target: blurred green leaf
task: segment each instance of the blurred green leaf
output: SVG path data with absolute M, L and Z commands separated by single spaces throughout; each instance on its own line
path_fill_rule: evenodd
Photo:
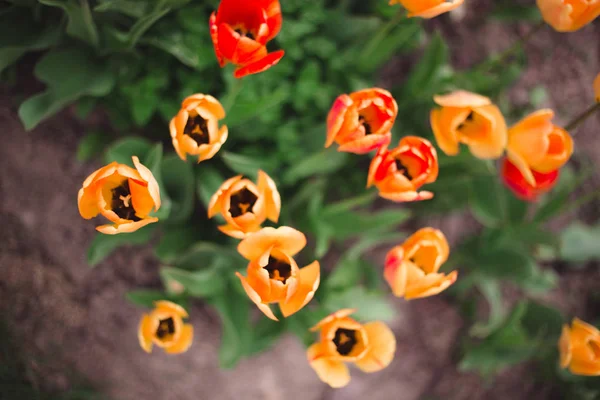
M 185 308 L 188 308 L 187 300 L 184 296 L 178 295 L 173 295 L 167 294 L 157 290 L 139 289 L 141 290 L 133 290 L 126 293 L 126 297 L 128 301 L 135 305 L 148 308 L 154 308 L 154 302 L 164 300 L 170 301 L 178 304 Z
M 368 321 L 378 320 L 387 321 L 392 320 L 395 314 L 394 308 L 391 305 L 386 294 L 373 291 L 367 291 L 363 286 L 356 286 L 340 291 L 330 291 L 325 294 L 325 299 L 323 306 L 328 312 L 334 312 L 344 308 L 354 308 L 358 311 L 352 316 L 359 320 Z
M 560 256 L 563 260 L 577 263 L 581 263 L 593 260 L 600 260 L 600 225 L 592 226 L 587 226 L 579 222 L 574 222 L 561 232 L 560 237 L 561 246 L 560 247 Z
M 152 150 L 152 144 L 149 140 L 139 137 L 126 137 L 114 142 L 106 151 L 104 157 L 104 162 L 108 164 L 114 161 L 123 164 L 133 166 L 132 160 L 132 156 L 138 156 L 138 158 L 142 159 Z
M 211 196 L 216 193 L 219 188 L 226 180 L 217 169 L 212 166 L 204 166 L 201 168 L 197 169 L 197 174 L 196 179 L 198 195 L 205 207 L 208 207 Z
M 253 326 L 252 333 L 253 340 L 247 352 L 248 356 L 265 351 L 274 345 L 278 339 L 286 330 L 286 324 L 282 321 L 274 321 L 268 318 L 264 318 L 261 316 L 257 323 Z
M 172 9 L 156 6 L 154 10 L 138 19 L 127 32 L 125 32 L 112 28 L 104 30 L 109 36 L 111 50 L 116 51 L 128 50 L 133 48 L 147 30 L 158 20 L 167 14 Z M 156 3 L 160 5 L 161 1 Z
M 154 249 L 156 256 L 164 263 L 172 263 L 182 256 L 186 250 L 199 240 L 199 230 L 195 225 L 189 224 L 181 226 L 166 226 L 163 230 L 163 234 L 159 242 Z
M 259 99 L 253 98 L 247 101 L 243 100 L 236 100 L 232 107 L 228 112 L 225 121 L 230 129 L 241 125 L 248 120 L 261 114 L 269 112 L 269 110 L 277 106 L 287 100 L 290 95 L 289 88 L 285 85 L 280 85 L 275 91 Z
M 124 233 L 113 235 L 109 235 L 98 233 L 92 241 L 88 248 L 87 257 L 87 261 L 90 266 L 95 266 L 108 256 L 115 250 L 120 247 L 126 245 L 138 245 L 147 243 L 151 239 L 153 234 L 156 229 L 156 224 L 151 224 L 131 233 Z
M 31 130 L 45 119 L 51 116 L 72 102 L 85 95 L 94 96 L 105 96 L 111 91 L 114 84 L 114 77 L 104 63 L 95 59 L 82 50 L 74 49 L 54 50 L 46 53 L 36 66 L 34 72 L 36 77 L 47 85 L 46 90 L 29 98 L 20 105 L 18 113 L 20 118 L 24 125 L 26 130 Z
M 299 180 L 310 176 L 317 175 L 330 174 L 342 168 L 346 163 L 348 159 L 348 154 L 334 151 L 335 150 L 324 150 L 309 156 L 300 162 L 292 166 L 284 173 L 283 178 L 284 183 L 289 184 L 295 183 Z
M 97 29 L 91 13 L 89 5 L 87 0 L 37 0 L 42 4 L 50 6 L 62 8 L 67 15 L 68 19 L 67 32 L 70 35 L 86 42 L 94 47 L 98 47 L 99 43 L 99 37 Z
M 488 303 L 489 307 L 489 315 L 487 321 L 481 321 L 474 324 L 469 331 L 470 335 L 478 337 L 485 337 L 495 330 L 504 322 L 506 315 L 506 310 L 504 306 L 500 283 L 496 281 L 484 279 L 478 282 L 477 287 Z
M 160 174 L 162 178 L 163 187 L 171 202 L 171 211 L 168 215 L 168 222 L 172 223 L 182 222 L 187 220 L 193 212 L 194 203 L 195 183 L 193 169 L 190 163 L 183 162 L 176 154 L 170 154 L 162 159 L 160 170 Z
M 507 213 L 504 192 L 503 188 L 498 179 L 494 179 L 490 177 L 481 177 L 473 179 L 470 190 L 469 203 L 473 215 L 483 224 L 489 226 L 497 225 L 503 222 Z
M 77 160 L 81 162 L 89 161 L 93 158 L 101 153 L 108 144 L 111 138 L 104 132 L 95 131 L 86 134 L 80 141 L 78 145 L 76 156 Z
M 419 98 L 429 98 L 440 91 L 438 84 L 439 80 L 445 73 L 449 58 L 449 50 L 443 39 L 439 33 L 435 33 L 431 38 L 426 50 L 417 64 L 412 70 L 408 78 L 403 85 L 404 98 L 409 98 L 412 96 Z
M 537 210 L 533 218 L 534 222 L 543 222 L 559 214 L 564 208 L 566 206 L 569 195 L 589 176 L 590 171 L 587 173 L 581 173 L 576 177 L 575 172 L 568 166 L 561 168 L 559 180 L 554 190 L 549 194 L 545 196 L 545 200 Z
M 378 41 L 372 49 L 367 49 L 368 53 L 363 55 L 358 62 L 358 67 L 359 71 L 369 73 L 374 71 L 398 52 L 411 46 L 412 43 L 417 42 L 422 31 L 420 24 L 413 20 L 405 20 L 405 22 L 397 25 L 390 33 L 386 35 L 385 39 Z
M 140 18 L 147 13 L 150 4 L 146 2 L 142 2 L 134 0 L 99 0 L 99 4 L 94 7 L 94 12 L 118 12 L 129 16 L 135 18 Z
M 534 275 L 537 268 L 535 261 L 526 253 L 515 249 L 503 248 L 496 249 L 492 248 L 485 251 L 476 258 L 479 265 L 479 271 L 487 276 L 498 279 L 507 279 L 515 281 L 518 284 L 528 280 Z
M 225 151 L 222 151 L 221 156 L 224 163 L 235 172 L 243 175 L 251 179 L 255 180 L 258 174 L 258 170 L 262 170 L 271 175 L 274 171 L 273 165 L 264 159 L 254 158 Z
M 166 286 L 171 287 L 181 285 L 187 294 L 191 296 L 204 298 L 205 297 L 220 295 L 226 288 L 226 277 L 218 264 L 205 265 L 201 270 L 189 271 L 173 267 L 162 267 L 160 270 L 160 275 Z
M 501 21 L 510 22 L 529 21 L 536 22 L 541 20 L 541 15 L 539 10 L 537 7 L 528 5 L 514 4 L 510 2 L 503 1 L 496 4 L 490 15 L 493 18 Z
M 187 270 L 195 270 L 204 268 L 211 265 L 228 265 L 234 272 L 237 264 L 241 267 L 248 263 L 237 253 L 236 249 L 228 246 L 223 246 L 210 242 L 198 242 L 186 252 L 178 256 L 172 263 L 179 268 Z

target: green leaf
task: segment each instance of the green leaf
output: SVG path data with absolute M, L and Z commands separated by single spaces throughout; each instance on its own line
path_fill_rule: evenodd
M 564 318 L 560 311 L 554 308 L 551 308 L 542 304 L 528 300 L 526 303 L 527 307 L 522 319 L 522 325 L 523 327 L 530 337 L 542 339 L 549 342 L 557 342 L 560 335 Z
M 267 96 L 259 98 L 254 97 L 250 100 L 236 100 L 232 107 L 228 112 L 225 121 L 227 125 L 230 129 L 239 126 L 250 119 L 259 115 L 260 114 L 268 113 L 270 109 L 276 107 L 288 99 L 290 95 L 289 88 L 285 85 L 281 85 Z
M 478 271 L 487 276 L 492 278 L 513 280 L 518 284 L 531 279 L 534 275 L 538 267 L 534 259 L 530 257 L 527 253 L 515 249 L 507 248 L 489 248 L 477 257 L 476 262 L 479 264 Z
M 90 266 L 95 266 L 119 247 L 126 245 L 138 245 L 147 243 L 151 238 L 156 228 L 155 224 L 151 224 L 131 233 L 123 233 L 115 235 L 109 235 L 98 233 L 92 241 L 88 249 L 87 256 L 87 261 Z
M 62 8 L 67 15 L 68 19 L 67 32 L 70 35 L 86 42 L 94 47 L 98 47 L 99 43 L 99 35 L 91 13 L 89 5 L 87 0 L 39 0 L 39 2 L 45 5 Z
M 247 264 L 234 248 L 222 246 L 209 242 L 198 242 L 185 253 L 180 255 L 173 263 L 176 266 L 182 269 L 193 270 L 201 269 L 214 264 L 221 265 L 228 265 L 234 268 L 238 264 L 242 266 Z
M 499 181 L 490 177 L 482 177 L 473 179 L 470 189 L 469 203 L 473 215 L 483 224 L 487 226 L 494 226 L 499 224 L 505 220 L 506 210 L 504 191 Z
M 135 305 L 148 308 L 154 308 L 154 302 L 164 300 L 170 301 L 178 304 L 185 308 L 188 306 L 186 298 L 180 295 L 173 295 L 167 294 L 157 290 L 139 289 L 141 290 L 133 290 L 126 293 L 126 297 L 128 301 Z
M 579 222 L 575 222 L 562 231 L 560 235 L 560 256 L 563 260 L 577 263 L 581 263 L 593 260 L 600 260 L 600 225 L 592 226 L 587 226 Z
M 533 6 L 514 4 L 511 1 L 510 4 L 497 4 L 491 14 L 491 17 L 498 20 L 508 22 L 516 22 L 525 21 L 536 22 L 541 20 L 541 15 L 537 7 Z
M 145 2 L 141 2 L 136 0 L 100 0 L 100 4 L 93 8 L 95 12 L 116 12 L 121 13 L 134 18 L 140 18 L 148 12 L 149 4 Z
M 156 7 L 156 9 L 138 19 L 128 32 L 124 32 L 111 28 L 105 30 L 109 34 L 111 50 L 120 51 L 133 49 L 145 32 L 157 21 L 168 13 L 172 9 L 168 8 Z
M 235 172 L 243 175 L 251 179 L 256 179 L 259 169 L 271 174 L 275 171 L 272 163 L 268 163 L 269 159 L 259 159 L 224 151 L 221 154 L 221 158 L 226 165 Z
M 80 140 L 77 150 L 76 157 L 78 161 L 82 162 L 89 161 L 93 158 L 101 153 L 110 141 L 110 137 L 104 132 L 95 131 L 87 134 Z
M 394 309 L 389 302 L 387 295 L 383 293 L 372 291 L 367 291 L 363 286 L 356 286 L 340 291 L 331 291 L 327 293 L 324 301 L 323 306 L 328 312 L 334 312 L 343 308 L 353 308 L 357 309 L 356 313 L 352 315 L 358 320 L 369 321 L 376 320 L 389 321 L 394 318 L 395 313 Z
M 418 63 L 411 72 L 403 87 L 404 98 L 410 98 L 410 95 L 421 98 L 429 98 L 439 90 L 438 84 L 439 80 L 445 73 L 449 58 L 449 50 L 442 37 L 439 33 L 435 33 L 431 39 L 424 53 Z
M 274 321 L 268 318 L 261 317 L 253 327 L 252 332 L 253 339 L 251 344 L 248 349 L 247 354 L 248 356 L 265 351 L 274 345 L 278 339 L 286 330 L 286 324 L 280 321 Z
M 157 257 L 164 263 L 172 263 L 181 257 L 182 253 L 199 240 L 199 228 L 192 224 L 187 224 L 183 226 L 166 226 L 160 241 L 154 250 Z
M 378 41 L 374 47 L 366 54 L 358 60 L 358 68 L 360 72 L 370 73 L 374 71 L 393 56 L 402 50 L 412 46 L 412 43 L 417 42 L 422 32 L 421 25 L 414 21 L 400 24 L 382 40 Z
M 123 164 L 133 166 L 132 160 L 132 156 L 137 156 L 141 159 L 145 158 L 152 148 L 152 142 L 146 139 L 139 137 L 127 137 L 114 142 L 106 151 L 104 158 L 105 163 L 110 163 L 114 161 Z
M 195 35 L 190 34 L 186 35 L 178 31 L 174 31 L 163 35 L 143 39 L 139 42 L 153 46 L 170 54 L 179 60 L 183 64 L 196 69 L 201 70 L 211 65 L 214 61 L 212 57 L 214 52 L 213 48 L 206 43 L 198 42 L 199 38 Z
M 543 222 L 561 213 L 566 205 L 570 194 L 583 182 L 587 179 L 594 169 L 590 168 L 587 172 L 578 174 L 578 177 L 575 176 L 575 172 L 568 166 L 566 166 L 560 170 L 560 177 L 555 189 L 549 194 L 545 196 L 545 200 L 537 210 L 533 219 L 536 222 Z
M 479 290 L 488 302 L 489 308 L 489 315 L 487 321 L 481 321 L 474 324 L 469 331 L 470 336 L 485 337 L 497 329 L 504 322 L 506 315 L 506 310 L 503 303 L 503 298 L 499 281 L 484 279 L 479 281 L 477 285 Z
M 324 225 L 328 226 L 336 239 L 341 241 L 354 236 L 361 235 L 366 235 L 375 232 L 384 232 L 404 222 L 410 218 L 410 211 L 401 209 L 385 209 L 375 213 L 346 212 L 328 213 L 325 210 L 319 217 L 318 221 L 315 221 L 315 225 Z
M 183 162 L 176 154 L 171 154 L 162 159 L 160 170 L 163 183 L 163 187 L 171 202 L 171 211 L 168 216 L 168 222 L 182 222 L 187 220 L 193 212 L 194 203 L 195 183 L 193 169 L 190 163 Z
M 207 165 L 197 169 L 197 173 L 196 180 L 198 196 L 206 208 L 208 206 L 212 195 L 216 193 L 219 188 L 225 180 L 225 179 L 216 168 Z
M 173 267 L 163 267 L 160 271 L 160 276 L 167 287 L 177 286 L 181 285 L 187 294 L 191 296 L 204 298 L 221 294 L 226 289 L 226 277 L 218 264 L 204 266 L 201 270 L 189 271 Z
M 65 50 L 57 50 L 48 52 L 37 64 L 34 71 L 35 76 L 47 85 L 47 89 L 43 92 L 32 96 L 21 104 L 18 111 L 19 116 L 24 125 L 26 130 L 31 130 L 42 121 L 51 116 L 72 102 L 85 95 L 94 96 L 105 96 L 111 91 L 114 84 L 114 78 L 108 68 L 101 62 L 79 49 L 69 49 Z
M 349 157 L 347 153 L 338 152 L 330 149 L 313 154 L 296 164 L 290 167 L 283 175 L 283 182 L 286 184 L 292 184 L 301 179 L 311 176 L 318 175 L 331 174 L 341 169 L 346 163 Z

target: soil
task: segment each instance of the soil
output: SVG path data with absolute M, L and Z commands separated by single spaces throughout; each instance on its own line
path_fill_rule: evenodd
M 179 400 L 214 399 L 314 400 L 391 399 L 414 400 L 421 398 L 461 400 L 496 399 L 551 399 L 550 389 L 537 387 L 522 376 L 532 374 L 530 365 L 511 369 L 488 384 L 477 376 L 457 371 L 455 354 L 465 323 L 444 295 L 410 302 L 394 299 L 398 315 L 391 325 L 398 339 L 397 357 L 387 369 L 373 376 L 354 371 L 351 385 L 335 392 L 321 383 L 307 363 L 303 346 L 288 335 L 269 351 L 240 363 L 235 369 L 228 371 L 218 369 L 217 351 L 221 334 L 218 320 L 211 310 L 196 302 L 190 313 L 196 332 L 193 346 L 187 353 L 174 357 L 156 351 L 148 356 L 139 347 L 136 339 L 140 310 L 123 299 L 129 289 L 158 285 L 157 261 L 148 247 L 122 248 L 94 269 L 87 267 L 84 253 L 95 232 L 89 222 L 80 218 L 76 205 L 76 194 L 84 178 L 99 165 L 75 161 L 76 146 L 86 128 L 67 109 L 29 133 L 24 131 L 17 117 L 15 91 L 0 88 L 0 125 L 3 131 L 0 153 L 0 312 L 25 358 L 28 379 L 34 386 L 59 393 L 83 379 L 109 398 L 119 400 L 154 398 Z M 592 79 L 600 70 L 600 22 L 572 34 L 559 34 L 546 29 L 538 33 L 526 48 L 530 65 L 509 93 L 515 103 L 527 103 L 529 90 L 542 84 L 548 91 L 547 106 L 557 110 L 557 122 L 564 123 L 592 102 Z M 485 21 L 486 2 L 470 7 L 459 19 L 443 17 L 432 25 L 448 32 L 455 67 L 469 67 L 492 52 L 504 49 L 531 27 L 526 24 L 509 25 Z M 588 311 L 582 294 L 599 289 L 598 267 L 564 272 L 560 287 L 545 297 L 569 315 L 585 316 Z M 576 140 L 580 151 L 597 164 L 600 160 L 600 140 L 597 135 L 600 113 L 579 127 Z M 444 229 L 454 243 L 465 234 L 463 214 L 428 220 L 428 224 Z M 583 211 L 586 222 L 597 221 L 598 201 Z M 0 386 L 0 398 L 16 400 Z M 598 188 L 598 172 L 588 184 Z

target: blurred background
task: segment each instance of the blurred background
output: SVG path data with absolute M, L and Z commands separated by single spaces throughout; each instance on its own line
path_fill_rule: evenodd
M 304 344 L 288 331 L 261 355 L 252 350 L 226 361 L 236 342 L 224 342 L 219 313 L 198 298 L 189 304 L 195 331 L 194 344 L 187 353 L 174 357 L 159 351 L 145 354 L 137 343 L 137 328 L 143 309 L 126 300 L 128 291 L 144 288 L 159 291 L 163 281 L 156 271 L 180 249 L 153 238 L 134 236 L 127 243 L 98 242 L 93 222 L 80 218 L 75 198 L 83 180 L 106 160 L 99 155 L 112 143 L 134 135 L 161 142 L 166 152 L 172 153 L 167 125 L 184 96 L 197 92 L 215 94 L 227 108 L 231 134 L 220 159 L 205 166 L 212 172 L 255 170 L 257 159 L 279 184 L 286 208 L 305 185 L 326 185 L 337 200 L 362 193 L 367 162 L 346 154 L 323 157 L 324 123 L 328 109 L 338 94 L 377 85 L 393 92 L 400 109 L 394 135 L 417 134 L 431 137 L 427 120 L 432 95 L 458 86 L 492 96 L 512 123 L 533 109 L 554 108 L 558 125 L 566 123 L 593 102 L 592 80 L 600 70 L 600 25 L 598 21 L 575 33 L 561 34 L 544 27 L 510 61 L 493 73 L 479 74 L 474 68 L 527 34 L 541 19 L 533 1 L 467 1 L 458 10 L 430 21 L 401 19 L 387 2 L 281 0 L 284 24 L 275 46 L 287 50 L 282 62 L 268 71 L 236 83 L 229 69 L 219 70 L 208 34 L 208 18 L 218 1 L 118 1 L 34 0 L 30 1 L 0 1 L 0 227 L 0 398 L 9 400 L 48 399 L 265 399 L 334 400 L 441 399 L 599 399 L 598 383 L 589 380 L 559 382 L 540 372 L 531 343 L 543 342 L 554 353 L 558 332 L 539 332 L 529 342 L 509 330 L 486 351 L 466 352 L 473 321 L 468 315 L 489 316 L 497 307 L 509 309 L 524 298 L 522 287 L 508 284 L 474 296 L 503 304 L 489 307 L 486 302 L 459 302 L 461 291 L 408 302 L 382 294 L 398 344 L 395 361 L 380 373 L 369 375 L 354 370 L 350 386 L 335 391 L 321 383 L 306 361 Z M 526 295 L 558 311 L 567 321 L 574 316 L 598 321 L 600 278 L 598 263 L 600 201 L 594 197 L 580 207 L 568 207 L 552 215 L 548 230 L 563 241 L 558 253 L 540 254 L 537 260 L 549 281 L 547 289 Z M 468 200 L 456 174 L 441 177 L 433 203 L 408 206 L 376 202 L 372 213 L 383 206 L 411 210 L 412 216 L 390 232 L 410 232 L 427 225 L 442 229 L 453 247 L 482 228 L 465 207 Z M 577 128 L 575 157 L 564 181 L 582 179 L 563 197 L 573 203 L 600 187 L 599 113 Z M 313 242 L 324 269 L 334 266 L 351 244 L 327 245 L 315 225 L 289 215 Z M 189 209 L 179 221 L 201 221 L 184 231 L 194 239 L 211 240 L 215 225 L 200 218 L 202 206 L 198 201 L 184 202 L 171 192 L 174 209 Z M 365 252 L 364 260 L 381 267 L 388 246 Z M 170 241 L 179 242 L 180 225 L 172 223 Z M 376 319 L 382 312 L 380 306 L 362 315 Z M 321 171 L 344 177 L 319 180 Z M 95 25 L 90 29 L 88 15 L 93 15 Z

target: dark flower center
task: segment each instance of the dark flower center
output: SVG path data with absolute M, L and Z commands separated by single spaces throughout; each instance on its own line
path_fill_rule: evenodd
M 237 192 L 232 195 L 230 199 L 230 206 L 229 211 L 232 217 L 237 217 L 242 215 L 248 212 L 252 212 L 252 208 L 257 200 L 257 196 L 247 188 L 243 188 Z
M 368 135 L 372 133 L 372 130 L 370 125 L 362 115 L 359 115 L 358 122 L 363 125 L 365 130 L 365 134 Z
M 342 328 L 337 328 L 333 341 L 336 346 L 336 350 L 340 355 L 345 356 L 349 354 L 357 343 L 356 332 L 355 330 L 346 329 Z
M 275 258 L 271 256 L 269 258 L 268 264 L 263 268 L 267 270 L 269 274 L 269 278 L 275 280 L 280 281 L 285 284 L 287 280 L 291 275 L 291 265 L 284 261 Z
M 255 40 L 255 38 L 251 31 L 247 31 L 241 28 L 236 28 L 238 29 L 233 30 L 241 36 L 245 36 L 252 40 Z
M 133 221 L 138 221 L 142 219 L 136 216 L 136 212 L 133 206 L 131 199 L 131 195 L 128 180 L 124 180 L 120 185 L 116 187 L 111 190 L 112 195 L 111 204 L 111 208 L 120 218 Z
M 175 332 L 175 328 L 174 321 L 170 316 L 169 318 L 161 320 L 159 322 L 158 329 L 157 327 L 156 334 L 157 338 L 162 339 L 169 335 L 173 335 Z
M 414 179 L 413 178 L 409 172 L 409 170 L 405 165 L 404 166 L 400 160 L 396 159 L 395 161 L 397 169 L 398 173 L 399 172 L 407 178 L 407 179 L 412 181 Z
M 184 133 L 193 139 L 198 145 L 205 144 L 209 144 L 209 136 L 207 122 L 204 118 L 197 114 L 196 116 L 188 118 L 186 125 L 184 129 Z

